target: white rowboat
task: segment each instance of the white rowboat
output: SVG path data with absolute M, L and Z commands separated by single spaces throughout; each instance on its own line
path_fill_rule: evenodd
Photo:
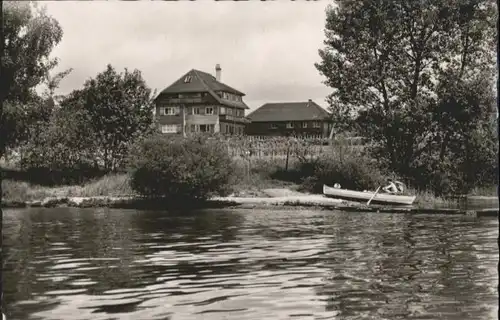
M 375 192 L 373 191 L 355 191 L 346 189 L 334 188 L 323 184 L 323 194 L 329 197 L 338 198 L 342 198 L 355 200 L 362 201 L 368 201 L 374 196 Z M 371 202 L 385 203 L 390 204 L 394 204 L 411 205 L 415 200 L 417 196 L 411 196 L 399 195 L 383 193 L 377 193 Z

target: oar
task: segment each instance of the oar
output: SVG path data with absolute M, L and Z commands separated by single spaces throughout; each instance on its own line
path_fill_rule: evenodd
M 381 187 L 382 186 L 379 186 L 374 194 L 367 203 L 368 204 L 365 204 L 369 206 L 374 197 L 376 196 Z

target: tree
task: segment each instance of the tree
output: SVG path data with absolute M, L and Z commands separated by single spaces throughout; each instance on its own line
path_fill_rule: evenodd
M 460 88 L 467 87 L 474 83 L 491 83 L 493 78 L 491 71 L 494 66 L 495 20 L 496 13 L 494 3 L 489 0 L 428 0 L 424 1 L 352 0 L 341 0 L 336 7 L 330 6 L 327 11 L 325 48 L 319 51 L 321 62 L 316 64 L 317 69 L 326 77 L 325 83 L 334 90 L 329 98 L 331 108 L 341 129 L 353 127 L 355 122 L 361 129 L 361 133 L 370 139 L 374 147 L 372 151 L 387 164 L 390 169 L 404 176 L 411 176 L 416 163 L 427 153 L 434 152 L 437 144 L 447 146 L 450 134 L 459 126 L 462 132 L 469 131 L 464 118 L 452 125 L 434 116 L 451 95 L 457 94 Z M 473 93 L 478 111 L 484 116 L 490 108 L 489 102 L 493 93 L 484 91 Z M 480 122 L 486 119 L 482 116 L 471 120 Z M 468 103 L 461 105 L 465 108 L 473 108 Z
M 0 113 L 0 157 L 5 151 L 6 147 L 12 147 L 27 137 L 26 128 L 30 127 L 28 122 L 37 116 L 37 106 L 43 109 L 44 101 L 36 93 L 35 88 L 44 82 L 48 74 L 58 63 L 57 59 L 49 57 L 52 50 L 60 41 L 62 37 L 62 30 L 58 22 L 46 14 L 46 11 L 29 2 L 6 2 L 3 8 L 3 52 L 1 64 L 0 99 L 0 104 L 5 106 Z
M 22 168 L 30 173 L 30 180 L 40 183 L 58 184 L 65 183 L 79 183 L 100 173 L 96 161 L 97 148 L 94 134 L 88 113 L 82 108 L 68 108 L 55 109 L 48 122 L 40 124 L 40 133 L 31 137 L 27 143 L 22 145 L 21 152 L 23 156 L 21 163 Z
M 150 132 L 153 121 L 151 89 L 146 84 L 139 70 L 129 72 L 126 68 L 124 73 L 118 74 L 112 66 L 108 65 L 106 69 L 94 78 L 87 81 L 84 85 L 83 89 L 74 91 L 60 103 L 63 108 L 79 106 L 87 112 L 98 145 L 104 168 L 108 170 L 114 170 L 122 166 L 131 143 L 137 138 L 144 134 Z

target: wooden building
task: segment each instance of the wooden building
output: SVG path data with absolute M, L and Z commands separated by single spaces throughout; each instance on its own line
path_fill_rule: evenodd
M 305 102 L 277 103 L 267 103 L 249 114 L 247 118 L 251 121 L 246 128 L 246 134 L 258 136 L 315 136 L 328 137 L 332 126 L 331 116 L 328 112 L 311 100 Z
M 221 82 L 221 67 L 216 64 L 216 76 L 195 69 L 191 70 L 161 92 L 155 100 L 156 110 L 156 118 L 162 133 L 169 134 L 181 134 L 195 132 L 206 132 L 233 135 L 244 134 L 245 125 L 249 122 L 245 117 L 245 111 L 248 107 L 243 100 L 245 94 Z

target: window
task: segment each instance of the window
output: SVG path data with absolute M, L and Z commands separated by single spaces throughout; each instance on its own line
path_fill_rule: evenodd
M 224 107 L 220 107 L 220 114 L 222 115 L 226 114 L 226 108 Z
M 292 122 L 287 122 L 286 127 L 288 129 L 294 128 L 294 126 Z
M 320 128 L 321 126 L 320 122 L 317 122 L 317 121 L 313 123 L 313 127 L 316 128 Z
M 215 131 L 215 125 L 213 124 L 202 124 L 198 125 L 191 125 L 191 132 L 207 132 L 214 133 Z
M 178 125 L 174 124 L 169 124 L 171 125 L 162 125 L 161 128 L 161 132 L 164 133 L 177 133 L 178 131 Z
M 193 107 L 192 109 L 192 113 L 196 115 L 199 115 L 200 113 L 200 108 L 196 107 Z
M 277 124 L 273 123 L 271 123 L 270 128 L 271 129 L 278 129 L 278 128 Z
M 214 108 L 212 107 L 206 107 L 205 110 L 205 114 L 208 115 L 213 115 L 214 113 Z
M 160 108 L 160 115 L 178 115 L 180 112 L 180 108 L 178 107 L 162 107 L 164 108 Z
M 184 82 L 185 83 L 190 83 L 191 81 L 191 75 L 190 77 L 189 75 L 185 77 Z
M 231 108 L 227 108 L 227 113 L 228 115 L 232 115 L 233 114 L 233 110 Z
M 302 128 L 307 128 L 308 127 L 308 123 L 306 122 L 302 122 Z

